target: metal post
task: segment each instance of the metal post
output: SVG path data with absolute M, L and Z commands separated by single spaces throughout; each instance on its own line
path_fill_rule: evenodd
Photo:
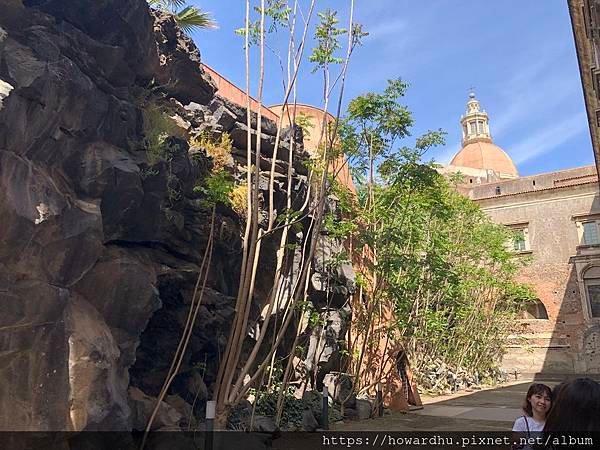
M 378 415 L 379 417 L 383 417 L 384 413 L 383 402 L 383 396 L 382 387 L 381 383 L 377 383 L 377 401 Z
M 329 430 L 328 403 L 328 390 L 327 386 L 324 386 L 322 392 L 322 429 L 325 430 Z
M 216 413 L 216 401 L 207 401 L 206 408 L 205 434 L 205 450 L 213 450 L 214 428 L 214 421 Z

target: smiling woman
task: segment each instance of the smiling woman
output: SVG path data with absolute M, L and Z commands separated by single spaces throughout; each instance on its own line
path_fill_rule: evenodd
M 515 441 L 519 442 L 521 438 L 525 437 L 530 438 L 534 435 L 543 431 L 547 414 L 550 409 L 552 402 L 552 391 L 546 384 L 535 383 L 530 386 L 528 390 L 524 401 L 523 408 L 524 415 L 515 420 L 512 430 L 515 434 Z M 512 447 L 526 450 L 531 448 L 526 445 Z

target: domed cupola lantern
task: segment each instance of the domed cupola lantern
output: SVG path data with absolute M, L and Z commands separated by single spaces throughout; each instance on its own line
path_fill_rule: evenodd
M 479 102 L 475 97 L 475 93 L 471 92 L 469 95 L 469 100 L 467 104 L 467 110 L 465 115 L 461 116 L 462 134 L 463 137 L 462 142 L 463 147 L 464 145 L 474 142 L 492 142 L 489 126 L 489 121 L 487 113 L 485 111 L 481 111 Z
M 485 110 L 481 110 L 480 105 L 473 92 L 470 92 L 467 104 L 466 114 L 461 117 L 460 121 L 462 128 L 462 148 L 454 157 L 450 163 L 451 166 L 476 169 L 495 174 L 496 177 L 501 179 L 518 177 L 518 171 L 510 156 L 502 149 L 493 143 L 490 131 L 488 114 Z

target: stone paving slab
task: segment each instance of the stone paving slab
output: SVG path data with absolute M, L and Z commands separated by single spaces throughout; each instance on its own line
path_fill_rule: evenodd
M 413 412 L 412 414 L 424 415 L 442 417 L 452 417 L 460 419 L 480 420 L 501 421 L 513 421 L 518 417 L 523 414 L 521 408 L 510 408 L 504 407 L 500 408 L 486 407 L 471 407 L 442 405 L 429 405 L 422 410 Z
M 340 423 L 334 425 L 334 430 L 345 431 L 501 431 L 510 431 L 515 418 L 522 414 L 520 407 L 527 390 L 532 380 L 520 380 L 509 384 L 469 392 L 465 391 L 446 396 L 424 398 L 424 406 L 422 410 L 412 411 L 408 413 L 393 413 L 380 418 L 364 421 Z M 558 382 L 552 381 L 545 383 L 552 387 Z
M 399 413 L 394 413 L 380 418 L 372 419 L 361 421 L 337 423 L 333 426 L 333 431 L 448 431 L 509 431 L 512 427 L 513 421 L 502 422 L 495 420 L 479 420 L 463 419 L 452 417 L 429 416 L 410 413 L 405 414 Z

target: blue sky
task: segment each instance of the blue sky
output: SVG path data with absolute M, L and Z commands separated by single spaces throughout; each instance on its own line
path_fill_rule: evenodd
M 567 5 L 565 0 L 503 0 L 498 2 L 475 0 L 371 0 L 356 0 L 355 20 L 361 23 L 370 34 L 356 51 L 350 64 L 344 102 L 364 92 L 382 90 L 390 78 L 400 77 L 411 84 L 404 101 L 414 114 L 413 138 L 430 129 L 442 128 L 448 133 L 446 146 L 431 151 L 427 157 L 446 164 L 460 147 L 459 116 L 464 113 L 470 85 L 474 87 L 478 98 L 490 117 L 490 126 L 494 141 L 512 157 L 522 176 L 594 163 Z M 195 0 L 190 2 L 211 13 L 220 26 L 219 30 L 194 32 L 193 37 L 201 52 L 203 60 L 239 86 L 245 86 L 242 39 L 232 32 L 243 25 L 244 4 L 243 0 Z M 310 74 L 310 65 L 306 61 L 299 86 L 298 101 L 321 106 L 321 78 Z M 268 67 L 264 97 L 265 104 L 279 103 L 282 99 L 279 70 L 272 57 Z M 348 1 L 316 0 L 319 11 L 329 7 L 340 10 L 340 20 L 345 24 Z

